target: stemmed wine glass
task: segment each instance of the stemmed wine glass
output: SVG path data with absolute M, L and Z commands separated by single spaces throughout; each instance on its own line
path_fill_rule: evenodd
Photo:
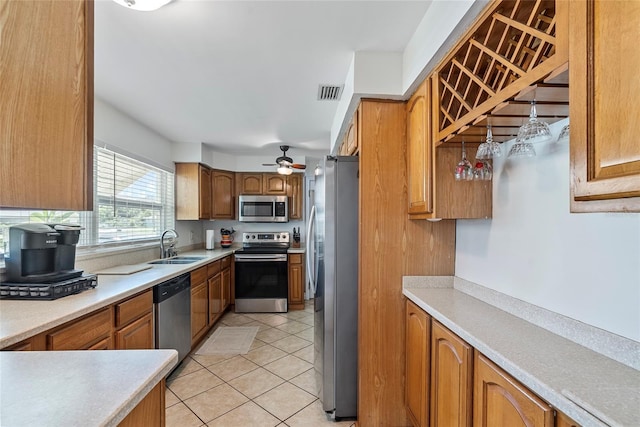
M 455 179 L 457 181 L 469 181 L 474 179 L 473 170 L 471 163 L 467 160 L 466 155 L 465 144 L 462 140 L 462 157 L 456 166 L 454 173 Z
M 536 152 L 532 143 L 524 140 L 519 136 L 518 136 L 515 143 L 511 148 L 508 154 L 508 158 L 521 157 L 532 157 L 536 156 Z
M 518 134 L 518 139 L 522 140 L 525 143 L 540 143 L 550 141 L 552 137 L 550 129 L 547 123 L 540 121 L 537 117 L 537 113 L 535 99 L 531 103 L 531 109 L 529 119 L 530 120 L 520 128 Z

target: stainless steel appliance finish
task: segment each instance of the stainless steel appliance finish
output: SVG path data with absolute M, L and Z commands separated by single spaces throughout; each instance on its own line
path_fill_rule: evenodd
M 358 267 L 358 176 L 359 166 L 357 157 L 334 157 L 328 156 L 316 172 L 315 200 L 310 219 L 307 242 L 313 242 L 313 251 L 309 246 L 307 267 L 312 281 L 312 290 L 314 294 L 314 344 L 315 353 L 314 368 L 322 379 L 320 395 L 324 410 L 337 418 L 357 417 L 357 379 Z
M 242 233 L 243 249 L 236 251 L 234 256 L 235 262 L 235 312 L 285 312 L 289 309 L 287 303 L 288 291 L 288 275 L 287 252 L 290 237 L 288 232 L 276 232 L 262 233 L 255 232 L 251 233 Z
M 266 195 L 262 196 L 250 195 L 239 195 L 238 202 L 239 221 L 244 222 L 270 222 L 275 223 L 284 222 L 288 222 L 288 196 L 280 196 Z
M 153 289 L 155 324 L 155 349 L 177 349 L 180 362 L 189 354 L 191 347 L 191 293 L 190 274 L 187 273 L 157 285 Z

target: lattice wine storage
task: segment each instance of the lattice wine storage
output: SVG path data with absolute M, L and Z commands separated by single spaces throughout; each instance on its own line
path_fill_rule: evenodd
M 562 33 L 562 39 L 566 38 L 566 8 L 561 1 L 529 1 L 496 1 L 491 4 L 477 23 L 437 68 L 434 88 L 437 92 L 437 141 L 445 141 L 462 128 L 466 128 L 482 115 L 486 115 L 499 104 L 509 100 L 525 88 L 543 79 L 561 65 L 567 62 L 566 40 L 560 40 L 557 35 Z

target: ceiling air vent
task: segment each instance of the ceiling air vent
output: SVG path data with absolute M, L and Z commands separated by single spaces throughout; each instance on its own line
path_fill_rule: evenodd
M 324 85 L 320 84 L 318 91 L 318 100 L 322 101 L 325 100 L 332 101 L 339 100 L 342 93 L 342 88 L 343 90 L 344 85 Z

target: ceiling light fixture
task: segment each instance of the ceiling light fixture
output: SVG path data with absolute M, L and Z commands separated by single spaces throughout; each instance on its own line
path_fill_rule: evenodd
M 286 166 L 279 166 L 277 169 L 278 174 L 285 175 L 291 175 L 293 171 L 290 167 Z
M 152 11 L 156 10 L 172 1 L 170 0 L 112 0 L 121 6 L 140 11 Z

